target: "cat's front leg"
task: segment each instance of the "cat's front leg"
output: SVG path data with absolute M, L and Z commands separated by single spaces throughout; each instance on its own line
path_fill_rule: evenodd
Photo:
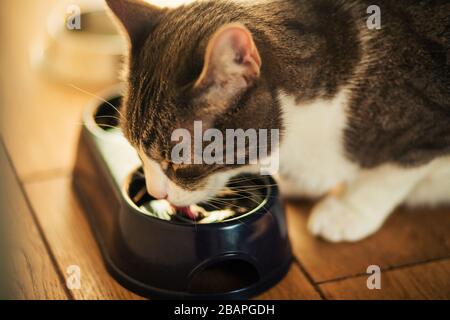
M 314 208 L 308 222 L 308 228 L 313 234 L 332 242 L 349 241 L 355 241 L 365 238 L 378 230 L 389 215 L 407 196 L 420 180 L 429 172 L 431 164 L 419 167 L 407 169 L 392 165 L 384 165 L 374 169 L 361 171 L 354 180 L 348 183 L 340 194 L 328 196 Z

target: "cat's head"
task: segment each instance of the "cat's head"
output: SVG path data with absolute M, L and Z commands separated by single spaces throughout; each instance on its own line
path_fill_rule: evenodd
M 130 49 L 128 64 L 128 91 L 124 98 L 122 126 L 125 135 L 137 150 L 142 160 L 149 193 L 156 198 L 166 198 L 176 206 L 185 206 L 203 201 L 217 193 L 231 177 L 240 172 L 249 170 L 249 165 L 201 164 L 176 164 L 171 157 L 172 151 L 177 142 L 172 141 L 172 132 L 182 127 L 193 133 L 194 121 L 201 121 L 203 129 L 216 128 L 225 134 L 225 129 L 269 129 L 280 128 L 280 112 L 273 88 L 265 78 L 262 57 L 255 36 L 243 22 L 239 8 L 227 2 L 221 3 L 217 1 L 197 3 L 173 9 L 162 9 L 135 0 L 106 0 L 109 6 L 121 24 L 129 39 Z

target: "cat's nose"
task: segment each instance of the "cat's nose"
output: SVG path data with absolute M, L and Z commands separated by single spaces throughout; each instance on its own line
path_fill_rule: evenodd
M 150 193 L 155 199 L 160 200 L 167 199 L 168 197 L 167 193 L 163 192 L 159 193 Z
M 149 189 L 147 186 L 147 190 L 150 195 L 154 198 L 158 200 L 167 199 L 168 195 L 166 191 L 160 190 Z
M 153 184 L 147 183 L 147 192 L 153 197 L 158 200 L 165 199 L 168 197 L 167 191 L 165 187 L 160 186 L 156 186 Z
M 168 192 L 168 179 L 162 171 L 160 167 L 152 162 L 146 161 L 143 167 L 147 190 L 150 195 L 159 200 L 167 198 Z

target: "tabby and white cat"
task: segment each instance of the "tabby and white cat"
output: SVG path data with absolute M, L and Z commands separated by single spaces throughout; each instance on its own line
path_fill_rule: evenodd
M 122 129 L 143 160 L 148 190 L 155 198 L 166 198 L 176 206 L 186 206 L 204 200 L 218 192 L 233 175 L 249 169 L 245 166 L 207 165 L 175 165 L 170 158 L 172 146 L 171 134 L 176 128 L 192 126 L 195 119 L 219 129 L 277 128 L 281 130 L 279 183 L 284 196 L 324 197 L 313 210 L 307 226 L 312 233 L 333 242 L 359 240 L 377 231 L 395 207 L 404 203 L 414 205 L 434 205 L 450 203 L 450 6 L 448 1 L 403 2 L 392 0 L 377 0 L 382 14 L 382 29 L 369 30 L 366 23 L 369 0 L 273 0 L 250 2 L 219 0 L 198 2 L 172 9 L 161 9 L 140 1 L 126 0 L 106 0 L 129 38 L 128 89 L 124 97 Z M 338 185 L 342 186 L 340 193 L 328 193 Z

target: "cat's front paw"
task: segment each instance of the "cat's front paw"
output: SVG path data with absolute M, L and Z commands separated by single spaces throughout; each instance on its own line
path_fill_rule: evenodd
M 348 206 L 336 197 L 327 197 L 314 208 L 308 221 L 308 229 L 313 234 L 331 242 L 338 242 L 347 241 L 351 242 L 360 240 L 374 233 L 380 228 L 382 221 L 378 221 L 375 216 L 365 215 Z

